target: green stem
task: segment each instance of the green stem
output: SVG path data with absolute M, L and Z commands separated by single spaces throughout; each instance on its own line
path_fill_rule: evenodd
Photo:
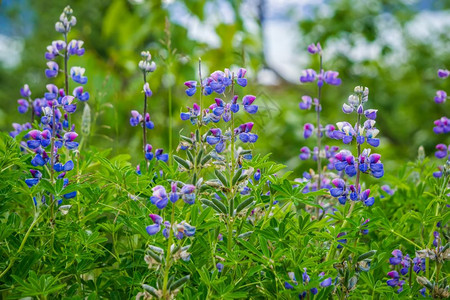
M 401 234 L 396 232 L 392 229 L 391 228 L 390 232 L 407 241 L 419 249 L 421 248 L 420 246 L 411 240 L 407 238 Z
M 174 233 L 170 230 L 169 229 L 169 234 L 168 243 L 165 262 L 164 276 L 163 283 L 163 298 L 165 299 L 169 299 L 169 295 L 167 294 L 168 290 L 169 287 L 167 285 L 169 277 L 169 273 L 171 264 L 171 247 Z M 172 206 L 171 223 L 171 228 L 174 224 L 175 214 L 175 205 L 173 202 Z
M 149 163 L 147 159 L 145 158 L 146 150 L 147 139 L 146 128 L 146 123 L 145 125 L 146 120 L 145 120 L 147 112 L 147 95 L 144 91 L 144 101 L 143 118 L 144 118 L 142 126 L 143 130 L 143 150 L 144 156 L 146 163 L 146 168 L 148 173 L 149 167 Z M 144 85 L 147 81 L 146 76 L 146 72 L 144 69 L 143 74 Z
M 316 126 L 317 134 L 317 168 L 317 190 L 320 190 L 321 182 L 321 173 L 322 169 L 321 164 L 321 159 L 320 155 L 321 149 L 321 128 L 320 123 L 321 103 L 320 105 L 321 98 L 321 94 L 322 86 L 318 86 L 318 102 L 316 106 L 316 110 L 317 122 Z M 322 73 L 323 67 L 322 53 L 321 55 L 320 53 L 320 73 Z M 318 207 L 315 207 L 316 219 L 319 219 L 319 211 L 320 211 Z M 320 196 L 316 196 L 316 203 L 318 206 Z
M 19 248 L 16 253 L 16 256 L 12 258 L 11 259 L 6 269 L 0 274 L 0 278 L 2 278 L 8 271 L 13 265 L 16 259 L 17 259 L 17 255 L 22 251 L 28 238 L 31 233 L 32 230 L 42 217 L 45 215 L 49 208 L 48 208 L 36 218 L 35 219 L 30 226 L 27 231 L 21 243 Z M 52 208 L 54 204 L 54 200 L 51 204 L 51 206 Z

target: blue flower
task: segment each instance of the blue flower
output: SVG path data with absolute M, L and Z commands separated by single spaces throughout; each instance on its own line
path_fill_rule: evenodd
M 157 185 L 153 189 L 152 188 L 153 194 L 150 198 L 151 203 L 157 206 L 159 208 L 157 209 L 162 209 L 166 207 L 168 203 L 168 198 L 165 190 L 163 186 L 159 185 Z

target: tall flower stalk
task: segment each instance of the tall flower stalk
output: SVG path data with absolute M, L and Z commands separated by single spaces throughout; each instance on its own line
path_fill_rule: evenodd
M 321 124 L 321 115 L 322 107 L 321 103 L 322 97 L 322 90 L 324 83 L 331 85 L 340 85 L 342 80 L 338 78 L 338 72 L 332 71 L 324 71 L 323 66 L 323 52 L 320 43 L 308 45 L 308 53 L 319 56 L 319 71 L 317 72 L 311 68 L 303 71 L 300 77 L 300 83 L 307 83 L 317 81 L 317 98 L 312 99 L 311 97 L 306 95 L 302 97 L 302 101 L 299 105 L 300 109 L 307 110 L 314 106 L 316 113 L 316 123 L 315 125 L 308 123 L 304 125 L 304 137 L 308 138 L 315 133 L 317 145 L 313 151 L 313 158 L 316 162 L 317 166 L 315 175 L 316 179 L 316 184 L 311 187 L 308 187 L 308 190 L 318 190 L 322 188 L 329 188 L 328 180 L 324 181 L 322 165 L 322 159 L 329 159 L 328 169 L 333 169 L 333 154 L 338 149 L 334 147 L 330 152 L 330 146 L 326 146 L 324 151 L 322 148 L 322 137 L 324 131 L 330 138 L 330 133 L 335 129 L 333 125 L 326 125 L 324 128 Z M 300 159 L 305 160 L 310 158 L 311 149 L 304 147 L 301 150 Z M 319 218 L 319 208 L 316 206 L 316 218 Z M 319 204 L 319 196 L 316 199 L 316 204 Z M 311 175 L 311 180 L 315 180 L 314 179 Z
M 336 160 L 335 165 L 336 170 L 342 172 L 342 177 L 346 174 L 349 178 L 356 176 L 355 184 L 349 184 L 342 178 L 337 178 L 332 181 L 334 188 L 330 188 L 330 195 L 336 198 L 340 204 L 345 205 L 348 199 L 351 200 L 350 208 L 346 214 L 346 218 L 340 228 L 344 229 L 353 212 L 357 202 L 361 202 L 365 206 L 371 206 L 375 203 L 375 198 L 370 196 L 370 189 L 361 190 L 361 172 L 380 179 L 384 174 L 384 167 L 380 159 L 382 156 L 376 153 L 371 154 L 371 149 L 369 148 L 362 150 L 361 146 L 365 143 L 373 147 L 378 147 L 381 141 L 376 137 L 380 131 L 375 127 L 377 114 L 377 110 L 373 109 L 364 109 L 364 106 L 368 100 L 369 89 L 358 86 L 354 90 L 354 94 L 350 95 L 347 102 L 343 106 L 343 112 L 347 114 L 356 113 L 356 123 L 353 127 L 349 122 L 337 122 L 337 130 L 332 132 L 333 138 L 340 140 L 345 144 L 351 144 L 354 140 L 356 144 L 356 157 L 348 150 L 342 150 L 334 156 Z M 333 242 L 328 253 L 327 260 L 333 259 L 336 251 L 335 242 Z M 342 239 L 338 241 L 341 247 L 342 242 L 347 239 Z M 366 121 L 362 124 L 362 118 L 364 114 Z M 340 232 L 339 236 L 346 235 L 346 232 Z

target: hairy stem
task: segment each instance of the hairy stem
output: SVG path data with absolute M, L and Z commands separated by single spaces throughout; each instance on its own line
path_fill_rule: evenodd
M 143 130 L 143 149 L 144 157 L 146 162 L 146 166 L 147 172 L 149 169 L 149 165 L 148 161 L 145 156 L 146 150 L 147 139 L 146 128 L 145 120 L 147 111 L 147 95 L 144 91 L 144 101 L 143 118 L 144 118 L 142 126 Z M 147 81 L 146 80 L 146 72 L 144 69 L 143 74 L 144 85 Z
M 320 123 L 321 101 L 322 88 L 321 84 L 318 88 L 318 102 L 316 107 L 317 125 L 316 123 L 317 137 L 317 190 L 320 190 L 321 182 L 321 173 L 322 169 L 321 164 L 321 159 L 320 155 L 321 149 L 321 127 Z M 323 69 L 323 65 L 322 54 L 320 54 L 320 68 L 319 72 L 322 73 Z M 315 209 L 317 220 L 319 217 L 319 209 L 317 206 Z M 316 196 L 316 205 L 317 203 L 318 205 L 320 196 Z
M 168 292 L 168 286 L 169 273 L 171 265 L 171 247 L 173 239 L 173 235 L 174 235 L 172 228 L 171 229 L 170 227 L 169 234 L 168 243 L 166 255 L 164 272 L 163 283 L 163 297 L 164 299 L 168 299 L 170 298 Z M 175 203 L 172 203 L 171 223 L 171 227 L 174 225 L 175 211 Z

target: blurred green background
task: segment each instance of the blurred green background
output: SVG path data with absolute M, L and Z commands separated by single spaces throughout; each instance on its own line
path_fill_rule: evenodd
M 259 0 L 237 1 L 215 0 L 155 1 L 133 0 L 60 1 L 2 0 L 0 6 L 0 131 L 10 131 L 12 122 L 25 123 L 30 116 L 17 113 L 17 101 L 20 97 L 19 89 L 28 82 L 34 97 L 42 97 L 47 83 L 63 84 L 61 75 L 55 82 L 44 77 L 46 45 L 62 37 L 53 29 L 64 6 L 71 5 L 78 22 L 68 38 L 85 40 L 86 55 L 71 59 L 70 66 L 84 66 L 89 80 L 86 86 L 91 95 L 89 102 L 95 123 L 92 128 L 89 144 L 100 149 L 111 148 L 113 154 L 130 153 L 135 163 L 141 159 L 141 131 L 128 124 L 131 109 L 143 110 L 142 79 L 137 66 L 141 50 L 150 50 L 158 69 L 150 75 L 149 82 L 154 94 L 149 103 L 150 112 L 156 128 L 149 133 L 150 144 L 168 149 L 168 90 L 173 92 L 174 145 L 178 143 L 177 134 L 181 129 L 186 135 L 192 128 L 190 124 L 181 122 L 178 113 L 197 99 L 185 96 L 183 81 L 197 79 L 198 57 L 203 60 L 203 75 L 218 69 L 247 67 L 248 86 L 239 94 L 256 94 L 260 112 L 251 118 L 260 137 L 256 145 L 256 153 L 273 153 L 272 159 L 286 164 L 298 174 L 309 166 L 298 159 L 299 150 L 303 145 L 314 146 L 314 138 L 304 141 L 302 127 L 305 122 L 314 122 L 314 113 L 302 111 L 297 106 L 303 94 L 316 95 L 315 85 L 300 85 L 298 78 L 303 68 L 318 68 L 317 57 L 309 55 L 306 50 L 308 44 L 320 41 L 324 49 L 324 68 L 339 71 L 343 82 L 342 86 L 325 86 L 322 117 L 328 124 L 349 119 L 340 108 L 356 84 L 370 87 L 369 106 L 379 110 L 377 122 L 382 142 L 379 150 L 388 169 L 393 169 L 416 157 L 418 145 L 424 145 L 427 155 L 432 155 L 434 145 L 443 139 L 432 134 L 433 121 L 447 112 L 444 105 L 437 106 L 433 100 L 436 89 L 445 89 L 445 82 L 436 76 L 437 68 L 450 68 L 450 1 L 410 0 L 339 0 L 331 1 Z M 81 106 L 72 119 L 79 124 L 82 112 Z M 168 43 L 169 35 L 171 48 L 177 52 L 169 56 Z M 205 103 L 213 103 L 212 95 Z

